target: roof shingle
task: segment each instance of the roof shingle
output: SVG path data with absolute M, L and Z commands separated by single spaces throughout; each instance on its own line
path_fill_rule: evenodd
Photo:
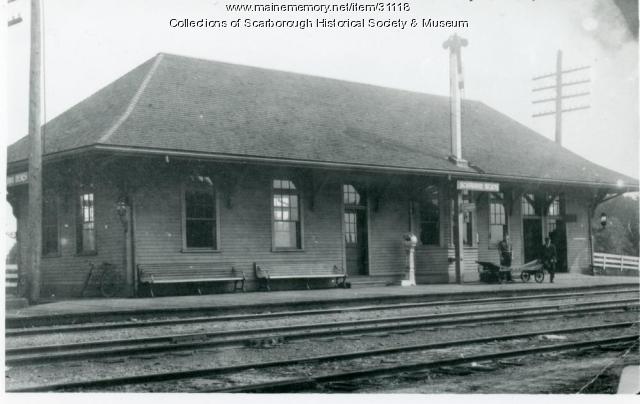
M 458 167 L 449 161 L 449 98 L 331 79 L 164 54 L 159 54 L 54 119 L 45 125 L 45 154 L 98 144 L 254 157 L 262 157 L 447 172 L 476 172 L 472 169 Z M 486 174 L 509 178 L 523 178 L 611 185 L 621 179 L 628 185 L 637 186 L 638 181 L 592 163 L 480 102 L 463 101 L 463 157 Z M 14 162 L 27 158 L 27 142 L 24 138 L 9 147 L 8 160 Z

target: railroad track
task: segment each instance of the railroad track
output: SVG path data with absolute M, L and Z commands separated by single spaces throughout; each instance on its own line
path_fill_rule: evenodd
M 317 337 L 369 334 L 379 332 L 469 324 L 502 322 L 521 319 L 589 314 L 596 312 L 616 312 L 638 308 L 637 299 L 618 299 L 608 301 L 579 303 L 571 304 L 567 309 L 557 305 L 441 313 L 424 315 L 404 316 L 337 322 L 332 322 L 212 332 L 167 335 L 134 339 L 126 339 L 12 348 L 6 349 L 5 362 L 7 366 L 20 366 L 43 363 L 156 353 L 170 351 L 199 349 L 217 346 L 236 346 L 249 345 L 254 341 L 263 339 L 284 340 L 306 339 Z
M 279 368 L 310 364 L 318 364 L 389 355 L 396 355 L 406 352 L 414 352 L 481 344 L 498 341 L 516 340 L 534 337 L 545 334 L 565 334 L 597 331 L 607 329 L 637 327 L 637 322 L 594 325 L 587 327 L 555 329 L 524 333 L 497 335 L 486 337 L 372 350 L 299 358 L 277 361 L 249 363 L 231 366 L 172 372 L 142 374 L 131 376 L 29 386 L 17 388 L 7 388 L 7 392 L 81 391 L 93 391 L 121 386 L 146 384 L 189 379 L 208 378 L 258 369 Z M 371 366 L 345 372 L 333 372 L 309 376 L 275 380 L 263 383 L 218 387 L 211 389 L 197 389 L 201 392 L 290 392 L 302 390 L 313 390 L 322 384 L 389 375 L 491 360 L 505 359 L 541 353 L 558 352 L 612 345 L 638 343 L 637 331 L 632 335 L 625 335 L 612 338 L 593 339 L 586 335 L 586 341 L 539 346 L 526 349 L 503 351 L 486 354 L 424 361 L 392 366 Z
M 610 290 L 589 292 L 536 295 L 496 298 L 453 300 L 376 305 L 323 309 L 288 311 L 279 312 L 215 316 L 208 316 L 142 321 L 125 321 L 113 323 L 93 324 L 76 324 L 60 326 L 25 328 L 5 328 L 5 337 L 12 337 L 32 335 L 74 333 L 92 331 L 167 326 L 173 325 L 252 320 L 262 320 L 286 317 L 297 317 L 315 315 L 324 315 L 340 313 L 393 310 L 424 307 L 470 305 L 501 303 L 511 303 L 540 300 L 553 300 L 588 297 L 614 294 L 618 295 L 632 293 L 637 297 L 639 289 L 632 289 Z
M 625 336 L 588 341 L 558 344 L 486 354 L 475 355 L 462 358 L 454 358 L 401 365 L 380 367 L 378 366 L 360 370 L 347 372 L 334 372 L 313 376 L 309 376 L 280 380 L 269 382 L 244 385 L 230 387 L 198 390 L 200 392 L 231 393 L 289 393 L 304 390 L 308 392 L 322 389 L 323 385 L 330 383 L 367 379 L 375 377 L 395 375 L 407 372 L 414 372 L 473 363 L 515 358 L 537 354 L 554 352 L 556 353 L 580 349 L 591 348 L 623 344 L 634 344 L 638 342 L 638 335 Z

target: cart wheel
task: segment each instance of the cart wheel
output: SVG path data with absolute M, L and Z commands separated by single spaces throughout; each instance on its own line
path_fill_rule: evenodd
M 539 271 L 535 273 L 535 280 L 537 283 L 541 283 L 545 280 L 544 279 L 545 276 L 543 271 Z
M 521 280 L 524 282 L 528 282 L 530 279 L 530 274 L 527 272 L 522 272 L 520 276 Z
M 108 268 L 103 274 L 101 279 L 100 290 L 103 297 L 112 297 L 116 296 L 121 286 L 121 279 L 118 273 L 112 268 Z

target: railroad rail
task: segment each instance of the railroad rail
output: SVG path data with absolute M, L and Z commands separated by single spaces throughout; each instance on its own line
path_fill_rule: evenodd
M 208 316 L 213 315 L 229 315 L 233 313 L 240 313 L 279 312 L 290 311 L 291 302 L 280 301 L 260 305 L 240 306 L 213 306 L 191 307 L 157 307 L 141 309 L 123 309 L 92 312 L 65 313 L 59 314 L 43 314 L 24 316 L 15 315 L 5 318 L 5 329 L 32 328 L 66 324 L 76 328 L 79 324 L 96 323 L 105 323 L 113 321 L 122 321 L 134 317 L 140 322 L 145 319 L 155 318 Z M 424 302 L 448 299 L 449 295 L 439 294 L 417 294 L 408 296 L 393 295 L 372 297 L 368 296 L 352 298 L 338 298 L 328 301 L 306 300 L 294 303 L 296 307 L 301 308 L 319 309 L 336 308 L 340 310 L 350 307 L 369 304 L 376 305 L 383 302 L 389 304 L 401 302 Z M 620 290 L 632 287 L 638 290 L 637 285 L 624 284 L 618 284 L 577 287 L 568 286 L 561 290 L 565 293 L 573 293 L 586 290 L 603 291 L 610 293 L 616 293 Z M 509 298 L 516 294 L 524 298 L 534 295 L 544 298 L 552 294 L 532 289 L 507 289 L 495 291 L 496 296 L 505 295 Z M 471 299 L 476 298 L 481 301 L 486 292 L 476 292 L 459 296 L 460 300 L 464 297 Z M 451 298 L 451 302 L 457 301 Z
M 315 390 L 319 385 L 339 381 L 352 380 L 391 375 L 407 372 L 412 372 L 471 363 L 511 358 L 551 352 L 560 352 L 572 350 L 630 343 L 635 343 L 639 340 L 637 335 L 626 336 L 589 341 L 552 345 L 494 353 L 470 356 L 463 358 L 455 358 L 402 365 L 381 367 L 374 367 L 362 370 L 347 372 L 332 373 L 315 376 L 309 376 L 248 385 L 206 390 L 200 392 L 255 393 L 273 393 L 284 392 L 289 393 L 299 390 Z
M 586 313 L 620 311 L 639 308 L 637 299 L 619 299 L 600 302 L 596 305 L 592 302 L 570 304 L 568 309 L 557 305 L 455 312 L 423 315 L 404 316 L 337 322 L 331 322 L 211 332 L 166 335 L 133 339 L 124 339 L 38 346 L 10 348 L 6 349 L 5 361 L 7 366 L 20 366 L 32 364 L 75 360 L 113 356 L 134 355 L 181 350 L 188 350 L 216 346 L 232 346 L 245 345 L 256 339 L 265 338 L 277 338 L 291 340 L 326 336 L 363 334 L 402 329 L 418 329 L 428 327 L 480 323 L 492 323 L 525 318 L 578 315 Z
M 98 324 L 81 324 L 47 327 L 25 328 L 19 329 L 5 328 L 5 337 L 48 334 L 75 333 L 79 332 L 131 328 L 157 327 L 161 326 L 229 321 L 257 320 L 284 317 L 290 318 L 296 316 L 323 315 L 339 313 L 391 310 L 440 306 L 474 305 L 498 303 L 509 303 L 543 299 L 551 300 L 586 297 L 603 295 L 632 293 L 639 294 L 639 288 L 615 290 L 610 290 L 573 293 L 549 294 L 509 297 L 439 301 L 374 305 L 324 309 L 304 310 L 232 315 L 194 317 L 145 321 L 128 321 Z
M 292 366 L 308 363 L 320 363 L 395 354 L 406 352 L 423 351 L 492 342 L 529 338 L 545 334 L 562 334 L 586 332 L 606 329 L 634 327 L 639 322 L 625 322 L 623 323 L 612 323 L 583 327 L 546 330 L 525 333 L 494 335 L 485 337 L 371 350 L 300 358 L 278 361 L 260 362 L 229 366 L 172 372 L 150 373 L 130 376 L 29 386 L 16 388 L 8 388 L 6 392 L 35 392 L 91 390 L 120 386 L 146 384 L 159 382 L 201 378 L 240 372 L 252 369 L 261 369 Z M 279 380 L 272 382 L 206 390 L 210 392 L 289 392 L 301 389 L 315 388 L 318 384 L 413 371 L 489 360 L 502 359 L 547 352 L 557 352 L 639 341 L 637 333 L 632 335 L 562 344 L 557 344 L 518 350 L 424 362 L 395 366 L 376 367 L 347 372 L 341 372 L 308 377 Z

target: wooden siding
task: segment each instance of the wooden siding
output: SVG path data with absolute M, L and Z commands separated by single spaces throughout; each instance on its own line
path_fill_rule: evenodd
M 58 296 L 80 296 L 84 282 L 89 272 L 89 261 L 98 264 L 106 261 L 115 264 L 124 280 L 127 275 L 126 271 L 122 269 L 123 229 L 115 209 L 117 194 L 107 183 L 95 183 L 94 193 L 95 209 L 96 254 L 88 255 L 78 254 L 76 248 L 76 200 L 79 196 L 78 191 L 70 187 L 55 190 L 59 197 L 58 210 L 59 242 L 59 251 L 57 255 L 44 256 L 41 261 L 41 297 L 46 298 L 54 298 Z M 27 253 L 27 245 L 23 241 L 26 234 L 26 226 L 28 215 L 26 208 L 20 210 L 17 218 L 20 250 L 21 256 L 20 262 L 25 262 L 24 258 Z M 20 196 L 22 206 L 27 206 L 26 193 Z M 87 295 L 94 295 L 100 293 L 97 289 L 88 291 Z M 121 295 L 126 295 L 128 291 L 123 288 Z
M 59 189 L 60 254 L 42 259 L 43 297 L 78 296 L 89 269 L 88 261 L 99 263 L 105 261 L 116 264 L 130 285 L 134 285 L 132 263 L 229 262 L 247 274 L 249 290 L 253 287 L 253 261 L 265 265 L 283 263 L 298 265 L 304 270 L 311 270 L 319 262 L 343 267 L 344 261 L 342 198 L 342 184 L 355 182 L 366 190 L 368 197 L 368 219 L 369 277 L 396 281 L 403 278 L 407 270 L 406 253 L 403 248 L 402 234 L 411 230 L 418 234 L 416 211 L 411 218 L 411 201 L 416 199 L 411 190 L 416 178 L 368 176 L 348 173 L 251 166 L 244 167 L 210 164 L 206 166 L 216 182 L 219 235 L 217 251 L 199 252 L 183 252 L 182 184 L 192 172 L 187 163 L 172 163 L 155 163 L 131 193 L 135 257 L 126 271 L 122 269 L 123 229 L 115 209 L 119 193 L 108 176 L 94 182 L 97 255 L 85 256 L 76 253 L 76 200 L 79 192 L 69 185 Z M 302 202 L 303 249 L 296 251 L 272 251 L 272 179 L 290 176 L 299 188 Z M 433 246 L 418 245 L 416 249 L 416 279 L 419 284 L 455 282 L 454 250 L 451 241 L 451 182 L 442 181 L 440 196 L 440 244 Z M 589 265 L 588 221 L 587 214 L 588 194 L 575 190 L 566 197 L 566 213 L 578 217 L 576 222 L 566 224 L 569 271 L 584 271 Z M 477 260 L 499 263 L 498 251 L 489 244 L 489 210 L 487 194 L 481 194 L 475 198 L 474 233 L 478 245 L 464 248 L 463 281 L 477 281 Z M 521 205 L 517 196 L 514 201 L 508 224 L 514 251 L 514 265 L 522 264 L 522 230 Z M 25 236 L 26 209 L 17 209 L 19 241 Z M 226 173 L 240 171 L 231 190 L 218 183 Z M 26 191 L 16 190 L 17 206 L 26 206 Z M 26 254 L 26 244 L 19 242 L 21 258 Z M 433 179 L 426 178 L 418 180 L 435 184 Z M 320 178 L 321 184 L 312 184 Z
M 416 283 L 421 284 L 448 283 L 450 279 L 448 257 L 448 248 L 436 246 L 418 246 L 416 249 L 415 260 L 416 258 Z
M 263 265 L 282 262 L 312 267 L 314 262 L 323 261 L 341 267 L 343 258 L 340 203 L 342 196 L 340 183 L 326 184 L 315 197 L 313 210 L 310 201 L 310 195 L 305 194 L 304 185 L 298 182 L 296 186 L 301 190 L 303 222 L 303 249 L 296 251 L 272 251 L 271 191 L 272 181 L 278 174 L 262 170 L 248 174 L 237 184 L 229 207 L 225 202 L 226 196 L 218 189 L 220 217 L 220 238 L 218 242 L 218 251 L 204 252 L 182 252 L 182 197 L 180 191 L 180 180 L 178 176 L 161 183 L 153 183 L 137 191 L 135 198 L 136 224 L 135 238 L 137 263 L 163 262 L 230 262 L 239 270 L 243 270 L 248 278 L 253 279 L 253 261 Z
M 512 245 L 513 254 L 512 261 L 512 265 L 520 265 L 524 264 L 524 246 L 522 212 L 522 206 L 520 200 L 520 195 L 516 195 L 513 199 L 513 203 L 511 209 L 511 213 L 509 216 L 509 224 L 508 222 L 510 238 Z
M 451 238 L 450 206 L 448 190 L 445 185 L 440 187 L 439 200 L 440 216 L 440 245 L 436 246 L 426 245 L 418 245 L 416 249 L 416 282 L 419 284 L 430 284 L 455 282 L 455 271 L 451 269 L 448 259 L 449 253 L 449 245 Z M 420 233 L 417 225 L 415 225 L 416 233 Z
M 478 236 L 478 241 L 477 260 L 499 264 L 499 254 L 494 242 L 490 241 L 489 200 L 489 193 L 484 193 L 476 200 L 476 222 L 477 226 L 476 229 Z
M 567 247 L 567 259 L 568 271 L 571 273 L 590 273 L 591 256 L 588 227 L 590 224 L 590 219 L 588 216 L 588 199 L 586 199 L 586 195 L 581 198 L 579 194 L 574 195 L 568 195 L 565 197 L 566 215 L 576 215 L 576 221 L 572 222 L 566 223 Z
M 399 184 L 388 187 L 384 194 L 379 197 L 377 210 L 370 208 L 369 215 L 369 276 L 394 275 L 403 276 L 408 270 L 406 255 L 403 245 L 402 235 L 409 231 L 409 199 L 406 194 L 406 189 Z

